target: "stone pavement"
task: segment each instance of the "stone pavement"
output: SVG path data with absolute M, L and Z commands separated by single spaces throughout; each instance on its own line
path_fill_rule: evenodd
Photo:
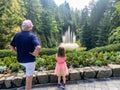
M 120 77 L 111 77 L 113 78 L 108 78 L 96 79 L 82 80 L 70 82 L 67 82 L 66 89 L 64 90 L 120 90 Z M 47 84 L 45 85 L 37 85 L 33 86 L 32 90 L 63 90 L 56 87 L 58 86 L 55 84 Z M 14 89 L 3 89 L 6 90 L 25 90 L 23 88 L 25 87 L 20 87 L 22 88 Z

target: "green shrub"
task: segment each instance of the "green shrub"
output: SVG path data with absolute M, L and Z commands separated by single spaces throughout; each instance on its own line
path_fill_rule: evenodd
M 92 52 L 105 52 L 116 51 L 120 51 L 120 44 L 112 44 L 110 45 L 99 47 L 94 48 L 88 51 Z
M 2 58 L 0 58 L 0 66 L 6 66 L 4 63 Z
M 66 53 L 67 58 L 66 62 L 69 68 L 71 65 L 74 68 L 89 66 L 97 66 L 108 65 L 110 63 L 120 64 L 120 51 L 114 51 L 106 52 L 108 51 L 104 52 L 103 51 L 101 52 L 94 52 L 82 51 L 70 50 L 69 52 L 69 49 L 67 55 Z M 17 61 L 16 56 L 6 56 L 8 57 L 0 58 L 0 66 L 6 66 L 7 68 L 6 73 L 8 73 L 12 71 L 13 72 L 17 71 L 18 72 L 22 72 L 26 69 L 24 67 L 20 65 Z M 44 54 L 41 56 L 37 56 L 36 61 L 36 70 L 39 70 L 39 68 L 43 67 L 44 69 L 49 70 L 56 68 L 55 67 L 56 62 L 55 58 L 55 54 L 51 55 L 44 55 Z
M 39 54 L 40 56 L 45 55 L 53 55 L 57 53 L 57 48 L 42 48 Z M 8 57 L 15 56 L 17 55 L 10 49 L 3 49 L 5 50 L 0 50 L 0 58 Z M 71 49 L 66 49 L 66 53 L 78 52 L 86 50 L 86 48 L 82 47 L 83 48 Z
M 80 67 L 79 62 L 80 61 L 74 60 L 73 63 L 73 67 L 75 68 L 79 68 Z
M 9 65 L 9 69 L 10 68 L 12 72 L 18 72 L 18 70 L 20 66 L 20 64 L 18 63 L 12 63 Z
M 58 49 L 56 48 L 42 48 L 40 52 L 40 56 L 43 55 L 52 55 L 56 54 Z M 70 53 L 77 52 L 85 51 L 87 49 L 83 47 L 75 49 L 65 49 L 66 53 Z
M 53 70 L 54 68 L 54 66 L 50 64 L 51 65 L 47 65 L 46 68 L 46 70 Z
M 96 66 L 102 66 L 102 61 L 100 60 L 96 60 L 95 63 Z
M 45 59 L 43 58 L 37 58 L 36 61 L 36 70 L 39 70 L 39 68 L 44 66 L 44 63 Z
M 5 57 L 3 61 L 6 66 L 8 66 L 13 62 L 10 57 Z
M 4 49 L 6 50 L 0 50 L 0 58 L 11 56 L 15 56 L 15 54 L 12 50 L 8 49 Z
M 57 53 L 57 49 L 55 48 L 42 48 L 39 54 L 42 55 L 52 55 Z
M 10 56 L 12 57 L 8 57 L 0 58 L 0 66 L 6 66 L 6 70 L 3 72 L 8 73 L 10 72 L 11 74 L 11 70 L 13 72 L 19 70 L 17 69 L 21 69 L 19 67 L 20 65 L 17 61 L 16 56 Z
M 36 68 L 38 71 L 40 67 L 43 67 L 47 69 L 45 70 L 50 70 L 50 68 L 54 68 L 55 66 L 56 60 L 55 59 L 55 55 L 49 55 L 51 56 L 44 55 L 36 59 Z

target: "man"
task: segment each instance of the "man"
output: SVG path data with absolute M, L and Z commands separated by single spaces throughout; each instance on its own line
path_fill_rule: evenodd
M 34 74 L 35 66 L 35 59 L 36 59 L 35 57 L 39 52 L 41 48 L 40 42 L 39 41 L 37 37 L 32 33 L 31 33 L 33 26 L 32 22 L 30 21 L 32 20 L 24 20 L 22 24 L 22 30 L 20 32 L 16 33 L 16 34 L 10 44 L 10 47 L 17 55 L 18 62 L 22 65 L 25 66 L 26 70 L 26 83 L 25 90 L 31 90 L 32 86 L 33 72 Z

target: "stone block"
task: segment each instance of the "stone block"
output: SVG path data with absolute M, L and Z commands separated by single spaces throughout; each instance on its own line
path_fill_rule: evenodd
M 0 88 L 4 85 L 5 77 L 0 77 Z
M 19 77 L 22 77 L 22 82 L 21 86 L 25 86 L 26 80 L 26 75 L 24 73 L 20 73 L 16 75 Z
M 112 76 L 115 77 L 120 77 L 120 65 L 111 64 L 107 65 L 112 69 Z
M 74 69 L 69 69 L 70 74 L 69 72 L 70 81 L 75 80 L 80 80 L 81 79 L 80 72 L 78 70 Z
M 105 66 L 101 66 L 103 67 L 92 67 L 92 69 L 94 69 L 97 73 L 96 78 L 108 78 L 112 76 L 112 71 L 109 67 Z
M 52 83 L 57 83 L 58 79 L 58 77 L 57 76 L 53 74 L 49 74 L 49 82 Z
M 83 68 L 76 68 L 76 69 L 80 74 L 81 79 L 83 79 Z
M 14 78 L 14 76 L 8 76 L 10 77 L 6 77 L 4 83 L 5 84 L 5 88 L 9 88 L 12 87 L 12 81 Z
M 33 85 L 37 84 L 37 80 L 36 75 L 33 75 L 32 85 L 33 83 Z
M 48 83 L 57 83 L 58 79 L 58 77 L 54 74 L 54 70 L 50 70 L 48 71 L 44 71 L 47 73 L 48 77 Z
M 83 78 L 86 79 L 95 78 L 96 74 L 96 72 L 90 67 L 87 67 L 83 68 Z
M 48 78 L 48 74 L 44 72 L 41 72 L 37 73 L 36 77 L 39 84 L 43 84 L 48 83 L 49 79 Z
M 18 76 L 16 77 L 14 77 L 12 81 L 12 82 L 15 86 L 16 87 L 22 86 L 22 82 L 23 78 Z

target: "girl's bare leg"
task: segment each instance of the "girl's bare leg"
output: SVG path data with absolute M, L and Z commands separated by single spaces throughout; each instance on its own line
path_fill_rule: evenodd
M 61 76 L 58 76 L 58 84 L 62 83 L 60 82 L 61 80 Z
M 66 76 L 63 76 L 63 83 L 66 84 Z

